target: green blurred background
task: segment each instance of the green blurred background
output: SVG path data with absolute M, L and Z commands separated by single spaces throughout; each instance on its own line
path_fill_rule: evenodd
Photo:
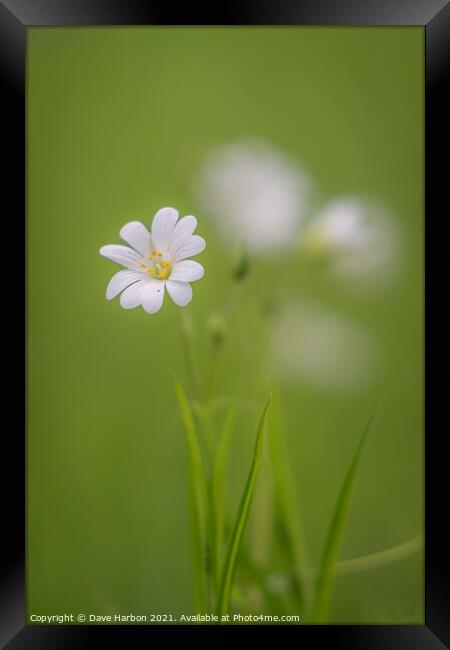
M 141 309 L 126 311 L 104 297 L 106 284 L 117 267 L 97 254 L 100 245 L 119 242 L 118 230 L 126 221 L 139 219 L 148 225 L 159 206 L 174 205 L 183 214 L 196 214 L 208 247 L 201 257 L 207 276 L 194 286 L 192 314 L 200 357 L 205 361 L 208 345 L 204 320 L 228 298 L 231 250 L 222 242 L 213 220 L 200 212 L 191 195 L 192 180 L 205 155 L 216 146 L 247 136 L 263 137 L 279 149 L 299 159 L 319 184 L 324 197 L 362 193 L 382 198 L 401 226 L 405 264 L 401 278 L 392 289 L 373 295 L 340 291 L 335 285 L 313 280 L 307 290 L 327 304 L 359 320 L 376 340 L 380 354 L 379 372 L 367 386 L 344 392 L 323 391 L 302 381 L 281 383 L 284 430 L 312 563 L 317 566 L 338 491 L 368 415 L 386 385 L 394 385 L 393 393 L 374 428 L 363 463 L 342 550 L 342 558 L 364 555 L 408 541 L 423 530 L 422 280 L 423 264 L 423 28 L 160 28 L 31 28 L 28 33 L 27 144 L 28 412 L 27 449 L 27 613 L 193 613 L 187 485 L 187 450 L 168 371 L 170 367 L 186 380 L 176 308 L 167 298 L 161 312 L 151 317 Z M 423 560 L 421 552 L 379 569 L 337 578 L 330 620 L 338 622 L 423 622 Z M 231 506 L 235 508 L 250 460 L 257 410 L 241 416 L 233 443 L 228 492 Z M 242 370 L 239 340 L 248 336 L 246 321 L 237 319 L 229 325 L 230 348 L 222 360 L 218 391 L 230 393 Z M 304 284 L 300 267 L 292 261 L 288 268 L 291 289 Z M 253 263 L 253 281 L 264 284 L 264 263 Z M 262 405 L 266 389 L 253 383 L 251 398 Z M 257 525 L 252 521 L 246 540 L 258 550 Z

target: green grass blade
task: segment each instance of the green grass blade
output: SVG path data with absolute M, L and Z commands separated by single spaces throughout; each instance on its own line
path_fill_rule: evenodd
M 277 514 L 285 533 L 289 556 L 295 569 L 295 577 L 300 595 L 299 605 L 308 609 L 312 603 L 312 596 L 311 581 L 308 576 L 307 569 L 309 564 L 307 548 L 303 533 L 303 528 L 299 510 L 296 505 L 295 492 L 293 484 L 291 468 L 288 461 L 283 443 L 280 421 L 278 398 L 276 394 L 269 418 L 269 448 L 273 469 Z
M 248 518 L 252 501 L 256 479 L 261 460 L 264 433 L 268 410 L 271 399 L 271 395 L 269 395 L 264 407 L 259 423 L 257 433 L 252 463 L 250 469 L 240 503 L 234 527 L 229 543 L 226 557 L 222 572 L 217 605 L 217 612 L 220 617 L 228 612 L 237 558 L 240 548 Z
M 319 570 L 313 618 L 314 622 L 322 622 L 326 621 L 335 573 L 335 567 L 341 544 L 356 480 L 357 473 L 372 424 L 384 401 L 384 397 L 369 419 L 361 437 L 351 464 L 346 476 L 339 495 L 328 534 Z
M 189 404 L 182 386 L 176 375 L 172 372 L 172 377 L 184 427 L 187 437 L 189 452 L 191 486 L 192 490 L 191 501 L 191 512 L 193 520 L 193 541 L 194 588 L 197 610 L 201 613 L 206 612 L 207 574 L 209 564 L 207 538 L 207 479 L 197 431 Z

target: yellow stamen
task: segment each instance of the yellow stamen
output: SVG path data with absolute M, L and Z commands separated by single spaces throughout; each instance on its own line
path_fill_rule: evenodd
M 146 264 L 142 262 L 141 264 L 140 262 L 140 267 L 144 269 L 146 268 Z

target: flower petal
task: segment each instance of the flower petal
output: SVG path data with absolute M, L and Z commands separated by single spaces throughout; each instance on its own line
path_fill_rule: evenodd
M 110 300 L 116 297 L 119 293 L 132 284 L 137 281 L 142 280 L 142 274 L 133 271 L 127 270 L 120 270 L 114 275 L 113 275 L 108 284 L 106 291 L 106 298 Z
M 125 309 L 131 309 L 136 307 L 142 304 L 143 292 L 144 287 L 148 284 L 148 280 L 140 280 L 125 289 L 122 293 L 120 297 L 120 302 L 121 306 Z
M 188 283 L 173 281 L 170 280 L 166 282 L 166 286 L 169 294 L 175 304 L 181 307 L 185 306 L 191 302 L 192 296 L 192 289 Z
M 164 296 L 164 282 L 151 282 L 146 284 L 146 285 L 142 291 L 142 305 L 145 311 L 150 314 L 156 313 L 161 307 L 163 302 Z
M 155 215 L 152 224 L 152 239 L 156 248 L 160 249 L 167 250 L 170 246 L 175 226 L 179 214 L 177 210 L 171 207 L 160 208 Z
M 204 270 L 203 266 L 199 263 L 195 261 L 191 260 L 184 260 L 176 263 L 173 271 L 171 274 L 170 279 L 173 281 L 187 282 L 191 282 L 202 278 L 204 274 Z
M 179 245 L 171 248 L 171 252 L 174 257 L 175 263 L 180 261 L 198 254 L 204 250 L 206 246 L 206 243 L 203 237 L 197 235 L 193 235 L 183 240 Z
M 182 242 L 193 234 L 197 226 L 197 219 L 193 216 L 189 215 L 180 219 L 176 225 L 173 234 L 171 245 L 173 247 L 179 246 Z
M 135 251 L 128 247 L 120 245 L 107 245 L 100 248 L 100 254 L 109 259 L 124 266 L 129 269 L 136 270 L 139 268 L 139 264 L 142 260 L 141 256 Z
M 120 237 L 143 256 L 147 256 L 150 252 L 151 248 L 151 239 L 150 234 L 146 227 L 140 222 L 134 221 L 126 224 L 120 229 Z

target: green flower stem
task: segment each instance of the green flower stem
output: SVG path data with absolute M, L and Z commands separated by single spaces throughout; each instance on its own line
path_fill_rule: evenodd
M 289 555 L 295 569 L 295 577 L 300 598 L 299 607 L 304 606 L 307 611 L 311 605 L 313 595 L 311 581 L 307 573 L 309 562 L 308 553 L 303 531 L 303 526 L 299 510 L 296 506 L 295 492 L 292 479 L 291 469 L 287 459 L 281 433 L 278 395 L 276 393 L 269 420 L 269 444 L 274 476 L 275 497 L 281 523 L 285 532 Z
M 199 375 L 199 370 L 194 349 L 191 329 L 188 321 L 188 317 L 184 310 L 180 308 L 179 313 L 179 322 L 181 337 L 183 345 L 189 377 L 192 386 L 194 398 L 200 398 L 201 394 L 201 387 Z
M 413 538 L 402 544 L 377 552 L 363 556 L 337 561 L 335 564 L 335 571 L 336 575 L 344 575 L 376 568 L 401 560 L 414 554 L 423 548 L 423 536 L 420 533 Z M 317 575 L 319 571 L 319 567 L 314 567 L 307 570 L 306 575 L 313 577 Z
M 211 401 L 214 396 L 216 390 L 217 378 L 220 356 L 221 351 L 223 343 L 224 342 L 212 341 L 210 347 L 209 361 L 208 378 L 206 390 L 206 399 L 208 403 Z
M 224 490 L 225 470 L 230 444 L 232 432 L 236 418 L 238 403 L 237 393 L 230 402 L 227 411 L 222 428 L 220 432 L 218 445 L 215 456 L 214 461 L 212 483 L 212 488 L 216 528 L 216 562 L 217 574 L 219 574 L 221 560 L 222 558 L 224 534 Z
M 215 439 L 212 409 L 210 407 L 209 402 L 200 401 L 200 417 L 204 443 L 205 441 L 207 460 L 207 515 L 208 537 L 208 569 L 210 581 L 209 582 L 209 601 L 211 605 L 215 598 L 218 586 L 218 566 L 217 545 L 216 538 L 217 534 L 216 519 L 216 513 L 213 490 L 213 465 L 215 454 Z
M 213 501 L 211 477 L 208 468 L 212 463 L 215 445 L 212 413 L 208 401 L 203 399 L 201 387 L 199 367 L 197 362 L 191 330 L 185 313 L 180 309 L 180 329 L 189 377 L 192 384 L 193 394 L 197 399 L 198 413 L 200 417 L 203 433 L 203 448 L 206 444 L 206 452 L 209 462 L 204 464 L 204 482 L 205 499 L 204 508 L 205 512 L 204 519 L 204 569 L 206 573 L 205 603 L 209 611 L 211 611 L 217 590 L 218 576 L 215 514 Z
M 206 612 L 207 606 L 209 575 L 208 528 L 208 498 L 207 475 L 198 435 L 191 409 L 182 385 L 174 373 L 172 373 L 174 386 L 187 439 L 189 453 L 191 485 L 191 512 L 194 541 L 193 555 L 194 573 L 194 587 L 197 610 L 201 613 Z

